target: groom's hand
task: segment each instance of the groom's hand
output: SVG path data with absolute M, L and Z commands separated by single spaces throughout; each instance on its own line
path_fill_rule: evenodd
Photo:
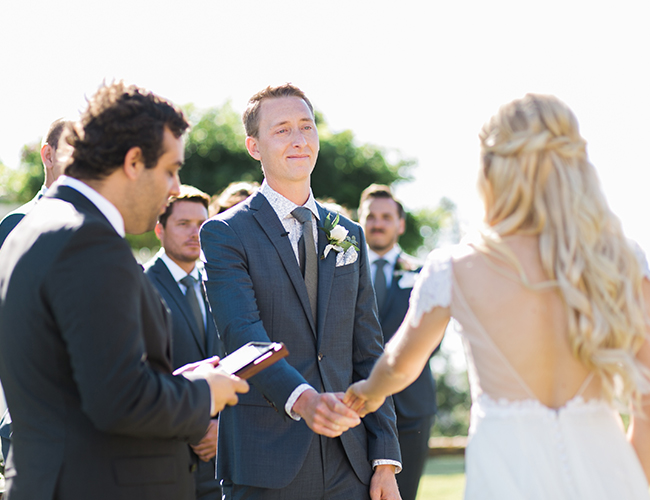
M 300 395 L 293 407 L 293 411 L 302 417 L 310 428 L 316 433 L 332 438 L 337 437 L 349 429 L 358 425 L 361 421 L 358 415 L 342 402 L 343 393 L 325 393 L 321 394 L 312 389 L 308 389 Z
M 370 496 L 371 500 L 401 500 L 395 476 L 395 467 L 392 465 L 378 465 L 375 470 L 371 479 L 370 488 Z

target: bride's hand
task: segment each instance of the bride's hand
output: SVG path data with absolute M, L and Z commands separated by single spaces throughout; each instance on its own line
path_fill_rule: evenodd
M 357 412 L 360 417 L 364 417 L 369 413 L 376 411 L 385 402 L 385 397 L 369 398 L 364 394 L 364 390 L 367 384 L 367 380 L 362 380 L 350 386 L 346 392 L 343 401 L 348 407 Z

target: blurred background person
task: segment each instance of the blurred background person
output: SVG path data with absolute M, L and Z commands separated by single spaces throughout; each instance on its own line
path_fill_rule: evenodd
M 250 182 L 239 181 L 231 183 L 218 194 L 213 197 L 209 206 L 209 216 L 211 217 L 228 209 L 243 201 L 253 194 L 261 186 L 256 182 Z
M 208 215 L 209 195 L 191 186 L 181 185 L 179 194 L 170 198 L 164 213 L 160 215 L 154 231 L 161 243 L 161 249 L 155 257 L 145 265 L 145 272 L 165 301 L 172 315 L 172 364 L 175 369 L 190 363 L 218 355 L 223 356 L 223 349 L 219 349 L 219 338 L 203 289 L 203 276 L 196 265 L 200 255 L 199 230 Z M 196 486 L 196 499 L 221 499 L 221 489 L 215 477 L 215 458 L 217 446 L 218 421 L 216 417 L 211 419 L 207 432 L 198 444 L 190 446 Z
M 624 237 L 620 222 L 608 207 L 593 166 L 589 162 L 575 115 L 556 97 L 529 94 L 502 107 L 480 132 L 482 164 L 479 173 L 479 190 L 484 201 L 486 226 L 479 236 L 448 250 L 433 250 L 414 289 L 410 312 L 368 378 L 351 386 L 344 400 L 362 413 L 373 410 L 389 394 L 398 392 L 415 380 L 438 343 L 451 316 L 457 321 L 466 351 L 472 399 L 471 420 L 466 458 L 466 499 L 526 498 L 531 499 L 648 499 L 648 476 L 650 472 L 650 421 L 646 412 L 650 401 L 650 345 L 648 340 L 650 304 L 650 271 L 643 252 Z M 628 403 L 633 410 L 626 439 L 620 419 L 612 404 L 616 401 Z
M 0 223 L 0 246 L 1 248 L 7 236 L 13 229 L 32 208 L 37 201 L 44 195 L 46 191 L 58 178 L 63 172 L 64 167 L 69 160 L 72 152 L 72 149 L 63 136 L 63 132 L 71 121 L 62 119 L 58 119 L 51 124 L 49 129 L 43 140 L 40 152 L 41 159 L 44 167 L 44 182 L 43 186 L 32 200 L 6 215 Z
M 403 206 L 393 195 L 388 185 L 372 184 L 362 192 L 358 211 L 359 221 L 364 230 L 368 247 L 368 257 L 377 299 L 379 316 L 385 343 L 391 339 L 401 324 L 407 312 L 412 289 L 421 267 L 421 263 L 401 250 L 398 244 L 399 237 L 405 232 L 406 216 Z M 415 500 L 419 483 L 429 452 L 428 442 L 437 407 L 435 381 L 427 362 L 418 378 L 403 390 L 393 395 L 396 413 L 403 468 L 402 472 L 396 476 L 402 500 Z

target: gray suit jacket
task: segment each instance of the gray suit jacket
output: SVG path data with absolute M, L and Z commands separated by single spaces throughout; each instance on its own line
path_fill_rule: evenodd
M 327 258 L 319 260 L 318 323 L 314 324 L 305 283 L 286 232 L 272 207 L 260 192 L 244 202 L 206 222 L 201 231 L 201 243 L 206 258 L 207 292 L 219 331 L 229 353 L 249 341 L 281 341 L 287 345 L 290 355 L 251 379 L 251 392 L 240 397 L 240 404 L 222 411 L 217 464 L 219 478 L 238 484 L 266 488 L 281 488 L 289 484 L 297 475 L 315 435 L 303 421 L 296 422 L 287 416 L 284 407 L 292 392 L 301 384 L 308 383 L 318 391 L 343 392 L 352 382 L 366 377 L 383 350 L 374 294 L 369 274 L 364 235 L 359 225 L 341 217 L 341 223 L 359 241 L 360 253 L 357 262 L 336 268 L 336 253 L 332 250 Z M 371 461 L 375 459 L 400 460 L 393 405 L 390 398 L 379 411 L 364 418 L 363 423 L 343 434 L 341 440 L 354 471 L 362 482 L 368 484 L 372 474 Z M 318 252 L 321 257 L 327 241 L 324 233 L 319 231 Z M 321 222 L 328 212 L 319 206 Z
M 171 324 L 163 302 L 136 262 L 127 242 L 119 236 L 97 207 L 75 189 L 61 186 L 46 194 L 7 239 L 0 252 L 0 372 L 13 422 L 13 438 L 5 472 L 11 500 L 92 498 L 102 500 L 152 498 L 174 500 L 195 498 L 187 443 L 200 441 L 209 423 L 210 395 L 206 381 L 193 382 L 171 375 Z

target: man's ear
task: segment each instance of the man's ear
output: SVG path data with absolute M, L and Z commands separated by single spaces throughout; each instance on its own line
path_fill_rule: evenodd
M 127 151 L 124 160 L 123 169 L 128 178 L 134 180 L 138 178 L 141 171 L 145 168 L 143 155 L 142 151 L 140 147 L 133 147 Z
M 157 222 L 154 229 L 155 234 L 158 239 L 162 242 L 162 237 L 161 237 L 164 230 L 164 229 L 161 223 L 159 222 Z
M 258 146 L 256 138 L 249 136 L 247 136 L 245 143 L 248 151 L 251 156 L 256 160 L 261 161 L 261 157 Z
M 44 144 L 41 149 L 40 152 L 41 159 L 44 165 L 48 169 L 52 169 L 55 157 L 55 151 L 50 144 Z

